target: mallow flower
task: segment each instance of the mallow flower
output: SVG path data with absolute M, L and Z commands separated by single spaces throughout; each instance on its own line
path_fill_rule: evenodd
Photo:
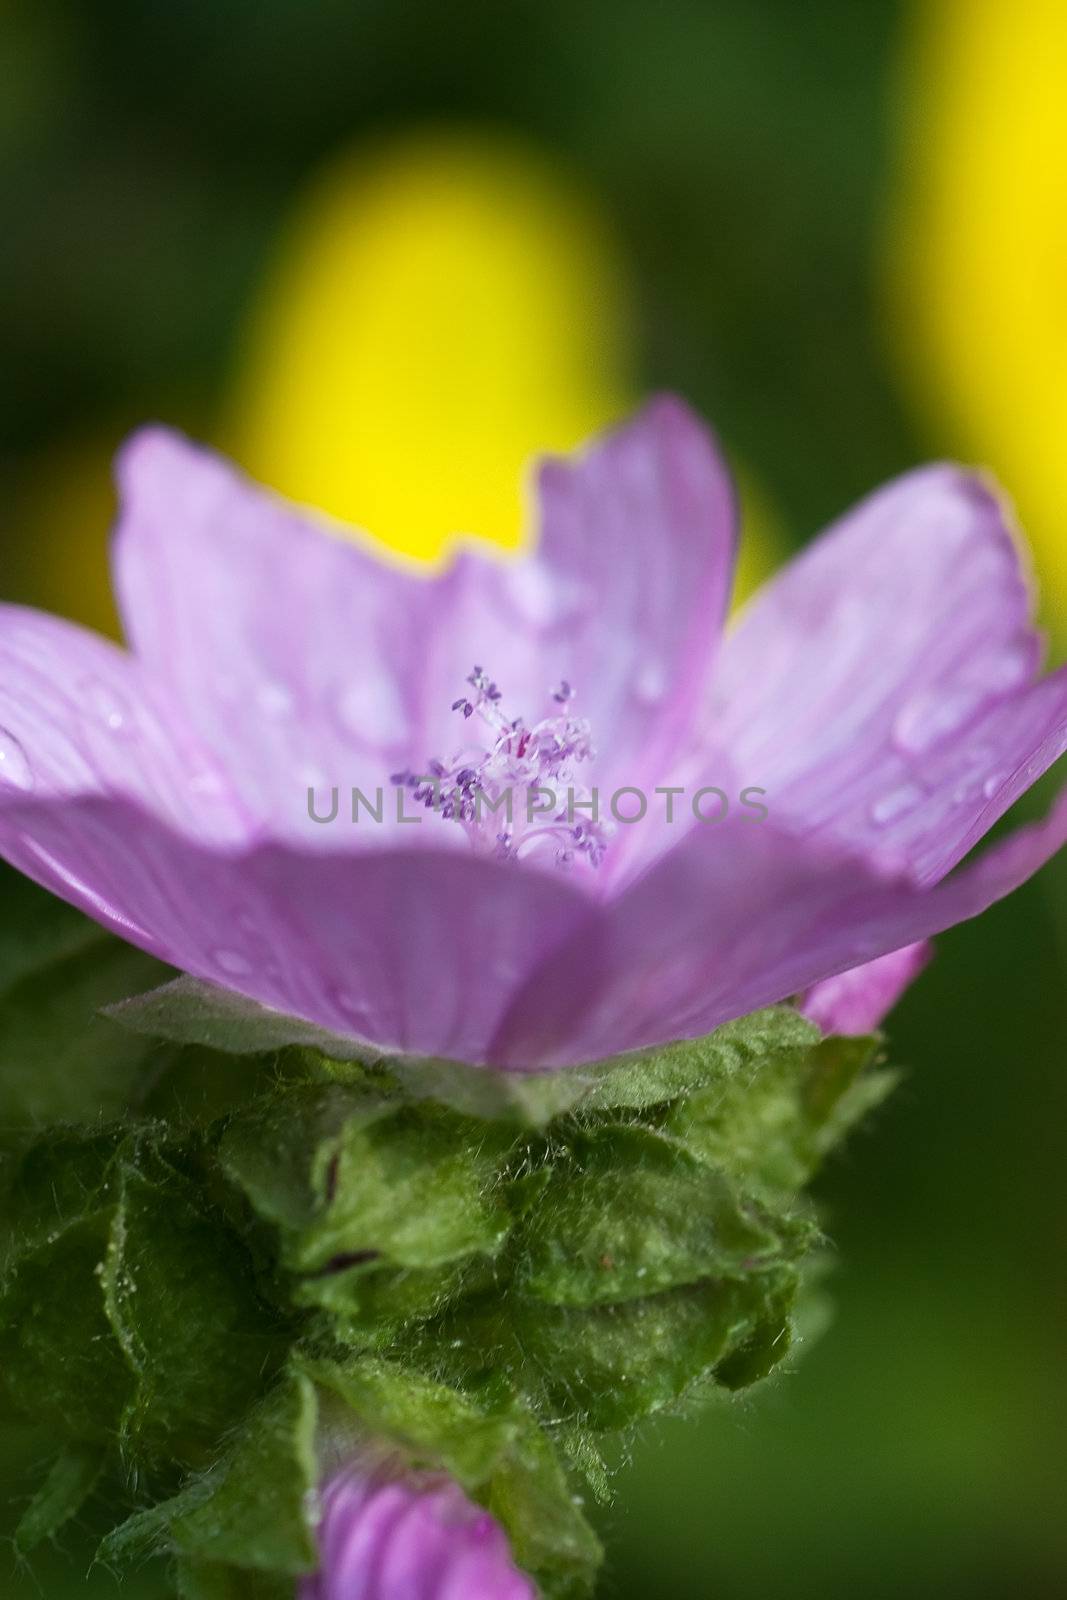
M 1067 746 L 1067 672 L 1041 677 L 1028 585 L 1002 502 L 984 479 L 944 464 L 913 471 L 871 495 L 766 585 L 725 629 L 737 534 L 734 495 L 715 442 L 682 402 L 664 397 L 572 459 L 547 459 L 537 471 L 532 547 L 512 561 L 465 542 L 439 571 L 388 564 L 312 515 L 260 491 L 215 456 L 158 427 L 139 432 L 121 453 L 114 575 L 130 651 L 49 617 L 8 606 L 0 615 L 0 853 L 33 878 L 205 986 L 200 996 L 239 995 L 275 1038 L 328 1034 L 339 1051 L 442 1057 L 510 1070 L 554 1069 L 707 1033 L 730 1018 L 799 995 L 824 1026 L 872 1023 L 921 963 L 923 940 L 987 907 L 1029 877 L 1067 837 L 1067 801 L 970 862 L 971 848 Z
M 299 1584 L 296 1600 L 446 1600 L 535 1600 L 535 1586 L 514 1564 L 507 1537 L 492 1515 L 468 1499 L 459 1485 L 445 1475 L 392 1470 L 388 1464 L 356 1461 L 337 1473 L 324 1490 L 318 1534 L 320 1571 Z

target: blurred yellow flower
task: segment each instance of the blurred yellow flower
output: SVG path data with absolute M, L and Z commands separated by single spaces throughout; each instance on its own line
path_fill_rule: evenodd
M 376 535 L 407 556 L 435 557 L 455 532 L 472 533 L 514 548 L 522 533 L 521 482 L 530 458 L 539 451 L 569 449 L 626 410 L 636 389 L 630 362 L 632 326 L 621 267 L 605 226 L 590 202 L 529 150 L 500 140 L 448 132 L 413 136 L 375 152 L 355 154 L 328 169 L 300 207 L 253 315 L 226 442 L 249 471 L 294 499 L 317 506 Z
M 456 533 L 475 534 L 513 550 L 525 533 L 522 489 L 532 457 L 570 449 L 636 407 L 642 397 L 635 373 L 635 321 L 620 253 L 593 201 L 537 152 L 494 135 L 439 129 L 360 149 L 331 163 L 299 200 L 250 311 L 214 436 L 252 475 L 290 497 L 369 533 L 403 556 L 434 559 Z M 111 619 L 100 553 L 110 512 L 109 462 L 120 430 L 104 444 L 97 431 L 56 449 L 28 485 L 22 526 L 32 526 L 35 546 L 25 597 L 98 625 Z M 752 591 L 784 555 L 774 511 L 744 470 L 740 480 L 745 525 L 737 587 L 739 600 Z
M 904 145 L 888 255 L 893 353 L 938 445 L 989 466 L 1014 498 L 1037 555 L 1050 620 L 1067 632 L 1067 133 L 1067 5 L 1057 0 L 930 0 L 914 6 L 900 99 Z

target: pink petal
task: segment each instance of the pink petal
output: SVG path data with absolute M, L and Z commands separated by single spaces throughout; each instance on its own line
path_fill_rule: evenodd
M 358 854 L 309 852 L 277 842 L 233 854 L 191 840 L 123 800 L 101 798 L 40 804 L 27 797 L 0 810 L 0 853 L 29 875 L 131 941 L 188 973 L 339 1033 L 368 1040 L 380 1048 L 485 1063 L 489 1044 L 512 996 L 549 951 L 576 931 L 590 913 L 590 904 L 566 873 L 520 870 L 469 852 L 411 848 Z
M 784 826 L 826 833 L 888 861 L 908 860 L 917 877 L 930 882 L 956 861 L 999 814 L 987 804 L 995 789 L 1017 792 L 1013 775 L 1026 770 L 1030 780 L 1062 750 L 1067 721 L 1067 681 L 1030 691 L 1041 647 L 1029 623 L 1030 593 L 1002 503 L 982 481 L 949 466 L 934 466 L 901 477 L 860 504 L 758 594 L 725 644 L 714 689 L 713 737 L 743 784 L 762 785 L 773 817 Z
M 491 1060 L 513 1068 L 567 1065 L 708 1033 L 726 1020 L 792 997 L 819 982 L 930 937 L 981 912 L 1024 882 L 1067 841 L 1067 790 L 1044 824 L 1024 828 L 933 888 L 920 888 L 906 875 L 886 875 L 865 859 L 819 840 L 791 837 L 765 825 L 730 822 L 693 831 L 545 962 L 516 1001 L 491 1047 Z
M 225 461 L 162 428 L 148 428 L 128 442 L 118 461 L 121 510 L 114 550 L 116 588 L 128 637 L 140 661 L 169 691 L 240 792 L 246 805 L 273 834 L 307 833 L 306 788 L 363 787 L 369 792 L 422 747 L 420 653 L 438 583 L 375 558 L 311 512 L 301 512 L 248 482 Z
M 572 462 L 549 460 L 540 470 L 541 542 L 536 558 L 571 611 L 572 656 L 567 674 L 580 690 L 579 710 L 591 721 L 601 756 L 596 778 L 604 788 L 655 782 L 690 735 L 693 715 L 707 687 L 729 601 L 736 547 L 737 510 L 731 481 L 710 431 L 681 401 L 665 395 L 651 402 L 632 423 L 602 438 Z
M 929 942 L 921 941 L 814 984 L 801 999 L 801 1010 L 826 1034 L 863 1035 L 876 1029 L 901 996 L 932 958 L 933 949 Z
M 420 771 L 431 756 L 449 757 L 466 736 L 451 707 L 474 663 L 500 680 L 509 712 L 536 721 L 550 709 L 549 694 L 564 677 L 578 688 L 576 710 L 591 720 L 606 771 L 622 782 L 642 783 L 682 739 L 718 644 L 732 570 L 735 518 L 729 480 L 707 432 L 679 402 L 663 399 L 573 461 L 549 461 L 540 472 L 541 544 L 534 556 L 510 562 L 467 551 L 443 574 L 385 564 L 313 518 L 248 483 L 222 460 L 162 429 L 146 429 L 128 444 L 118 464 L 122 507 L 115 548 L 116 584 L 130 642 L 228 773 L 248 809 L 276 834 L 307 836 L 306 789 L 358 786 L 369 792 L 402 766 Z
M 514 1565 L 507 1539 L 495 1519 L 468 1499 L 456 1482 L 437 1476 L 413 1474 L 395 1478 L 361 1474 L 357 1468 L 332 1484 L 324 1497 L 324 1515 L 319 1531 L 321 1563 L 319 1574 L 301 1583 L 300 1600 L 535 1600 L 535 1586 Z
M 223 773 L 163 691 L 150 680 L 139 663 L 109 641 L 68 622 L 16 606 L 0 605 L 0 812 L 9 804 L 92 795 L 119 796 L 154 812 L 172 826 L 208 840 L 241 841 L 248 835 L 248 820 Z

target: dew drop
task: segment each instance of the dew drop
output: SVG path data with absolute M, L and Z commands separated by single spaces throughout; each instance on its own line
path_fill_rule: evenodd
M 908 701 L 898 714 L 893 726 L 892 738 L 899 750 L 908 755 L 922 755 L 963 727 L 978 707 L 981 697 L 973 691 L 931 690 L 917 695 Z
M 958 806 L 975 799 L 982 792 L 982 785 L 978 779 L 972 778 L 965 781 L 956 786 L 951 795 L 952 804 Z
M 333 1000 L 340 1011 L 352 1022 L 366 1024 L 368 1017 L 368 1013 L 366 1005 L 350 992 L 343 990 L 336 990 L 333 995 Z
M 211 797 L 221 795 L 224 791 L 224 786 L 219 775 L 210 769 L 204 768 L 190 774 L 188 780 L 190 792 L 199 796 Z
M 225 973 L 230 976 L 236 977 L 249 975 L 253 970 L 253 965 L 242 952 L 229 948 L 217 948 L 213 953 L 213 958 L 218 967 Z
M 19 790 L 28 791 L 33 789 L 35 781 L 29 761 L 21 745 L 10 732 L 0 727 L 0 783 Z
M 117 734 L 126 734 L 132 731 L 134 717 L 129 705 L 110 685 L 99 679 L 88 679 L 82 687 L 82 693 L 89 708 L 110 731 Z
M 648 657 L 639 668 L 634 681 L 634 691 L 637 698 L 642 704 L 653 706 L 663 699 L 667 687 L 667 671 L 662 661 L 654 657 Z
M 511 602 L 524 620 L 535 626 L 545 626 L 552 620 L 554 605 L 553 583 L 545 567 L 538 560 L 522 560 L 508 566 L 504 576 L 504 587 Z
M 293 697 L 291 691 L 283 684 L 273 681 L 265 681 L 257 687 L 255 697 L 258 708 L 268 717 L 281 718 L 290 714 L 293 709 Z
M 982 794 L 985 799 L 992 799 L 1000 790 L 1006 779 L 1006 774 L 999 772 L 989 775 L 982 786 Z
M 390 678 L 383 674 L 352 681 L 341 689 L 336 700 L 337 714 L 346 732 L 378 745 L 389 746 L 403 743 L 410 731 L 409 719 L 398 688 Z
M 879 826 L 884 826 L 902 817 L 912 811 L 924 798 L 924 791 L 916 784 L 908 783 L 897 788 L 873 803 L 870 809 L 870 817 L 872 822 Z

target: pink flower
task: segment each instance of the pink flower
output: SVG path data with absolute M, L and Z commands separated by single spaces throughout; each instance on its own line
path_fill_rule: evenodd
M 801 1010 L 827 1034 L 863 1035 L 876 1028 L 904 991 L 932 959 L 932 948 L 928 941 L 921 941 L 816 983 L 801 998 Z
M 711 438 L 682 403 L 664 398 L 573 461 L 548 460 L 537 475 L 538 544 L 514 564 L 468 547 L 440 574 L 384 564 L 330 528 L 251 486 L 220 459 L 159 428 L 139 433 L 122 453 L 115 579 L 131 653 L 60 621 L 13 607 L 0 608 L 0 852 L 32 877 L 186 973 L 363 1046 L 521 1069 L 563 1066 L 708 1032 L 725 1020 L 853 972 L 981 911 L 1029 877 L 1067 838 L 1067 803 L 963 867 L 971 848 L 1067 746 L 1067 674 L 1038 677 L 1040 649 L 1019 557 L 998 498 L 983 481 L 947 465 L 916 470 L 872 495 L 784 570 L 724 633 L 736 534 L 733 492 Z M 510 784 L 524 801 L 538 782 L 556 786 L 555 805 L 507 826 L 470 810 L 472 795 L 497 801 Z M 351 822 L 351 789 L 385 794 L 383 821 Z M 848 980 L 871 990 L 858 1012 L 877 1018 L 886 968 Z M 622 812 L 649 811 L 632 824 L 610 817 L 610 801 L 622 792 Z M 392 790 L 421 822 L 400 821 Z
M 321 1571 L 300 1584 L 297 1600 L 536 1600 L 534 1584 L 514 1566 L 506 1536 L 492 1516 L 470 1501 L 456 1483 L 446 1477 L 425 1474 L 396 1477 L 353 1469 L 335 1477 L 324 1492 L 319 1536 Z

